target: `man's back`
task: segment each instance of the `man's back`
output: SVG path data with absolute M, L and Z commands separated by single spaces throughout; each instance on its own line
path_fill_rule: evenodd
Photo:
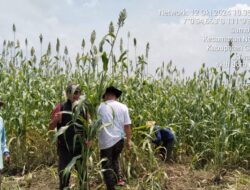
M 108 126 L 101 129 L 99 135 L 99 145 L 101 149 L 109 148 L 110 147 L 116 143 L 124 137 L 124 125 L 132 124 L 128 113 L 128 109 L 127 106 L 117 101 L 113 100 L 108 100 L 100 104 L 98 110 L 98 114 L 101 116 L 103 125 L 104 124 L 109 124 Z

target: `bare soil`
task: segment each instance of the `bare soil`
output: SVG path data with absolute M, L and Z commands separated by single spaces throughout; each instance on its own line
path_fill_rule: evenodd
M 179 164 L 175 163 L 173 164 L 164 164 L 163 167 L 165 167 L 168 175 L 168 180 L 164 189 L 167 190 L 250 190 L 250 171 L 240 170 L 232 170 L 232 171 L 224 169 L 217 171 L 194 170 L 190 168 L 188 164 Z M 58 178 L 56 168 L 50 167 L 52 168 L 44 168 L 27 174 L 23 176 L 4 176 L 2 182 L 2 189 L 11 190 L 19 189 L 24 190 L 51 190 L 58 189 Z M 76 174 L 75 176 L 73 172 L 71 182 L 71 189 L 77 189 Z M 91 189 L 97 189 L 101 190 L 106 188 L 102 182 L 98 184 L 94 184 Z M 137 189 L 132 185 L 134 180 L 130 180 L 131 184 L 127 184 L 127 186 L 118 189 L 131 189 L 129 190 Z

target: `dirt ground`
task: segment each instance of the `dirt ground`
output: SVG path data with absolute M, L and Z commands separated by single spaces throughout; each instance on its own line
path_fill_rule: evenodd
M 180 164 L 169 164 L 165 165 L 168 176 L 169 179 L 165 188 L 167 190 L 250 190 L 250 171 L 238 170 L 229 171 L 224 169 L 225 170 L 216 171 L 192 170 L 188 165 Z M 22 176 L 8 176 L 3 177 L 2 186 L 2 190 L 13 190 L 17 189 L 24 190 L 49 190 L 58 189 L 58 179 L 57 175 L 56 168 L 44 168 Z M 73 174 L 71 183 L 72 189 L 76 189 L 76 176 Z M 91 189 L 98 189 L 100 190 L 105 189 L 103 184 L 101 183 L 91 187 Z M 131 190 L 136 189 L 131 183 L 126 186 L 118 189 L 122 190 L 129 189 Z

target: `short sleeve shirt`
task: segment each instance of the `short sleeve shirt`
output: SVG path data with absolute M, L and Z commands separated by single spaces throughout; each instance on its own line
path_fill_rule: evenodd
M 98 109 L 98 113 L 102 120 L 102 124 L 106 127 L 103 127 L 100 129 L 98 138 L 99 142 L 99 148 L 102 149 L 106 149 L 111 147 L 114 145 L 123 138 L 124 138 L 125 134 L 124 129 L 124 125 L 128 125 L 132 123 L 130 118 L 128 109 L 126 105 L 114 100 L 109 100 L 100 104 L 99 108 Z

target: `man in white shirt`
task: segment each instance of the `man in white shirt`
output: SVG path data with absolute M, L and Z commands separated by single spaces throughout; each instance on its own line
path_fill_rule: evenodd
M 117 100 L 123 92 L 112 86 L 107 88 L 103 96 L 104 102 L 101 103 L 98 109 L 98 114 L 101 116 L 102 122 L 106 127 L 101 128 L 99 134 L 99 146 L 100 150 L 101 158 L 106 158 L 106 160 L 102 162 L 102 166 L 104 170 L 103 174 L 106 185 L 108 190 L 115 190 L 115 185 L 124 185 L 125 183 L 122 178 L 121 172 L 118 159 L 120 154 L 122 151 L 124 144 L 124 138 L 128 149 L 131 149 L 131 133 L 132 135 L 131 126 L 131 120 L 129 114 L 128 109 L 126 105 L 119 102 Z

